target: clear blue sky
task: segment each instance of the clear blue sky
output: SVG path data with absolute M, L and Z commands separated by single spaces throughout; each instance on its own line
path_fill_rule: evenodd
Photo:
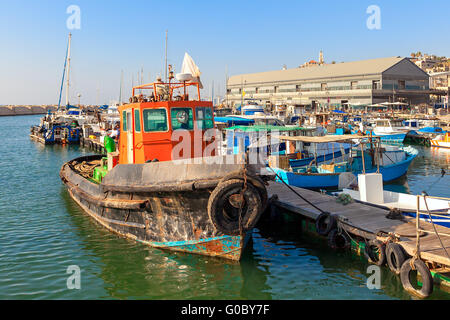
M 180 70 L 184 52 L 189 52 L 202 72 L 202 80 L 205 85 L 204 96 L 209 95 L 212 81 L 214 81 L 216 94 L 224 92 L 226 69 L 230 75 L 279 69 L 285 64 L 289 68 L 296 67 L 308 60 L 318 58 L 319 51 L 323 49 L 326 62 L 339 62 L 391 56 L 409 56 L 414 50 L 449 57 L 450 4 L 449 0 L 427 1 L 412 1 L 398 0 L 298 1 L 177 1 L 35 0 L 0 0 L 0 104 L 52 104 L 57 102 L 69 30 L 65 27 L 69 15 L 65 12 L 69 5 L 78 5 L 81 10 L 81 30 L 72 30 L 72 102 L 77 103 L 76 93 L 82 93 L 81 103 L 106 103 L 119 97 L 120 71 L 124 70 L 124 96 L 129 97 L 133 73 L 135 82 L 139 71 L 143 66 L 145 82 L 163 72 L 165 29 L 169 31 L 168 59 L 175 67 L 176 72 Z M 381 30 L 369 30 L 366 26 L 367 15 L 366 10 L 369 5 L 378 5 L 381 10 Z

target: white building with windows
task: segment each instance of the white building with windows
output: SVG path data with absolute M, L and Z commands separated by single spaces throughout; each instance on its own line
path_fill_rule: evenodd
M 233 104 L 240 104 L 243 99 L 254 99 L 261 104 L 266 105 L 308 106 L 315 108 L 320 105 L 323 109 L 348 105 L 366 105 L 390 101 L 402 101 L 411 104 L 428 103 L 430 94 L 429 81 L 429 75 L 408 59 L 399 57 L 390 57 L 352 62 L 320 65 L 312 67 L 298 68 L 257 73 L 237 75 L 230 77 L 227 83 L 227 100 Z

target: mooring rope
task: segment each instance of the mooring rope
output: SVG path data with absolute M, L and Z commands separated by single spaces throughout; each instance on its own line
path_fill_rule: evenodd
M 450 261 L 450 256 L 445 247 L 437 231 L 433 220 L 430 212 L 428 206 L 426 199 L 426 195 L 424 195 L 424 200 L 427 211 L 428 214 L 432 225 L 435 233 L 439 241 L 441 246 L 446 254 L 447 257 Z
M 282 179 L 270 166 L 267 166 L 278 178 L 282 183 L 286 186 L 299 197 L 314 208 L 321 212 L 322 213 L 329 213 L 323 210 L 318 207 L 302 196 L 297 192 Z

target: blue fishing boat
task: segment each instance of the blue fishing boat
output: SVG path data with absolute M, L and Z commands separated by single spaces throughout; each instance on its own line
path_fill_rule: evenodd
M 264 149 L 264 153 L 285 154 L 286 147 L 286 143 L 282 141 L 271 139 L 272 134 L 279 135 L 293 136 L 302 135 L 312 135 L 314 130 L 312 129 L 294 126 L 262 125 L 255 125 L 248 126 L 244 125 L 238 126 L 234 126 L 225 129 L 226 154 L 238 154 L 252 148 Z M 266 139 L 263 146 L 263 139 Z
M 282 182 L 281 180 L 290 185 L 304 188 L 315 189 L 337 189 L 343 183 L 354 180 L 359 173 L 371 173 L 380 172 L 383 177 L 383 182 L 387 182 L 398 179 L 406 174 L 409 166 L 418 153 L 416 149 L 410 147 L 398 148 L 390 147 L 390 150 L 381 151 L 378 143 L 367 143 L 369 147 L 364 150 L 354 150 L 344 159 L 320 164 L 310 164 L 306 166 L 294 168 L 290 166 L 282 168 L 278 167 L 271 167 L 277 176 L 275 181 Z M 345 141 L 354 137 L 354 135 L 345 135 L 345 136 L 307 137 L 296 137 L 296 140 L 300 140 L 321 143 L 333 141 Z

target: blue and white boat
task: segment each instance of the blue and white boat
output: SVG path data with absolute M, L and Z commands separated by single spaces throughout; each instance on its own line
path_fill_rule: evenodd
M 404 126 L 403 121 L 399 119 L 375 119 L 375 125 L 373 129 L 373 134 L 381 137 L 381 140 L 386 141 L 397 141 L 402 142 L 406 136 L 406 135 L 410 129 Z
M 450 199 L 427 197 L 425 201 L 424 196 L 420 196 L 419 199 L 420 219 L 429 223 L 431 223 L 431 219 L 435 224 L 450 228 Z M 364 202 L 369 204 L 391 210 L 392 209 L 396 209 L 401 211 L 403 215 L 410 217 L 416 218 L 417 209 L 417 196 L 409 194 L 383 190 L 383 203 L 376 203 Z M 362 202 L 359 190 L 343 189 L 343 191 L 335 194 L 339 194 L 343 193 L 348 194 L 355 200 Z
M 363 154 L 358 148 L 347 155 L 333 161 L 327 163 L 323 162 L 321 164 L 315 163 L 300 167 L 294 167 L 290 166 L 287 168 L 271 167 L 277 175 L 276 181 L 281 182 L 281 180 L 290 185 L 304 188 L 315 189 L 337 189 L 348 180 L 347 184 L 354 180 L 356 184 L 356 176 L 360 173 L 371 173 L 380 172 L 383 177 L 383 182 L 387 182 L 398 179 L 406 174 L 410 164 L 417 155 L 418 151 L 411 147 L 406 147 L 400 148 L 389 146 L 385 146 L 383 152 L 378 148 L 373 147 L 365 149 Z M 340 137 L 336 136 L 318 137 L 294 137 L 299 140 L 307 140 L 316 141 L 319 143 L 349 139 L 354 135 L 346 135 Z

